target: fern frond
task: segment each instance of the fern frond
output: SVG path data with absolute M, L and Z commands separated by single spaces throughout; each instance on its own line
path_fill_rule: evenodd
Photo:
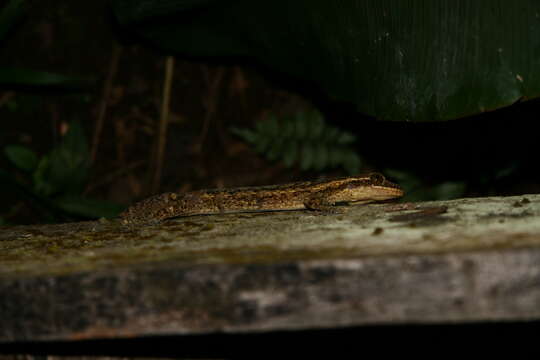
M 312 111 L 310 112 L 301 112 L 292 117 L 278 118 L 272 115 L 266 120 L 257 122 L 253 129 L 239 128 L 231 128 L 233 133 L 252 145 L 256 152 L 260 153 L 272 161 L 282 161 L 286 167 L 290 167 L 296 164 L 303 170 L 315 170 L 319 171 L 332 168 L 341 167 L 351 174 L 358 173 L 361 166 L 361 159 L 351 146 L 356 140 L 355 135 L 328 124 L 319 112 Z

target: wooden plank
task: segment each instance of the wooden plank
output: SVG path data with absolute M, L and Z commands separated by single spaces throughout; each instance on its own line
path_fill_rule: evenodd
M 540 316 L 540 194 L 515 197 L 470 199 L 414 204 L 381 204 L 346 208 L 345 214 L 327 215 L 301 211 L 257 214 L 237 214 L 181 218 L 150 226 L 126 227 L 115 221 L 1 228 L 0 238 L 0 342 L 47 340 L 69 340 L 167 335 L 246 332 L 332 328 L 378 324 L 444 323 L 502 320 L 538 320 Z

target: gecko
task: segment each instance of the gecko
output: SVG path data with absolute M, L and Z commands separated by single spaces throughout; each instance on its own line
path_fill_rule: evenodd
M 378 173 L 371 173 L 366 175 L 353 176 L 322 180 L 298 182 L 278 185 L 199 190 L 182 193 L 169 192 L 153 196 L 132 205 L 120 214 L 121 222 L 126 225 L 139 223 L 158 222 L 170 218 L 184 216 L 248 212 L 280 211 L 289 210 L 315 210 L 327 212 L 333 212 L 333 206 L 337 204 L 361 204 L 397 198 L 403 196 L 404 192 L 398 185 L 386 180 L 384 176 Z

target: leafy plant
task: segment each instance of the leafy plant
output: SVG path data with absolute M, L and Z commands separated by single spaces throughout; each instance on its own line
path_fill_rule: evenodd
M 91 218 L 115 216 L 122 208 L 118 205 L 103 201 L 87 198 L 81 195 L 88 180 L 89 168 L 89 154 L 87 142 L 82 128 L 79 122 L 73 122 L 59 145 L 41 158 L 29 148 L 18 145 L 12 145 L 4 147 L 4 154 L 21 173 L 17 174 L 0 171 L 0 179 L 7 184 L 4 188 L 16 191 L 34 207 L 40 209 L 48 220 L 58 220 L 76 217 Z
M 117 205 L 86 198 L 81 195 L 88 178 L 88 148 L 81 125 L 75 122 L 71 126 L 60 145 L 42 157 L 38 157 L 31 149 L 18 145 L 5 146 L 4 154 L 19 171 L 15 173 L 0 170 L 0 180 L 3 184 L 3 189 L 15 192 L 29 204 L 38 210 L 46 220 L 51 221 L 70 219 L 74 217 L 93 218 L 103 216 L 114 216 L 121 208 Z M 30 69 L 2 66 L 0 70 L 0 88 L 11 90 L 36 91 L 44 90 L 70 94 L 76 91 L 89 91 L 93 86 L 93 82 L 85 78 L 64 75 Z M 30 2 L 25 0 L 9 0 L 4 7 L 0 9 L 0 46 L 4 43 L 17 24 L 21 23 L 30 8 Z M 18 104 L 12 100 L 5 105 L 12 110 L 16 110 Z M 17 210 L 11 210 L 9 217 Z M 6 223 L 6 215 L 1 220 Z
M 42 90 L 44 89 L 58 91 L 87 91 L 93 87 L 93 81 L 82 77 L 70 76 L 42 71 L 12 67 L 0 67 L 0 87 L 6 88 L 12 90 Z M 28 1 L 22 0 L 10 0 L 4 8 L 0 9 L 0 46 L 7 37 L 10 31 L 14 29 L 15 25 L 22 21 L 27 12 L 30 5 Z
M 331 168 L 341 167 L 351 174 L 359 173 L 362 160 L 354 150 L 352 146 L 356 139 L 354 135 L 327 124 L 319 112 L 312 111 L 310 112 L 301 112 L 291 117 L 278 118 L 272 115 L 267 120 L 257 122 L 254 129 L 240 128 L 233 128 L 231 131 L 253 146 L 257 152 L 265 155 L 269 160 L 274 161 L 280 160 L 288 167 L 298 164 L 302 170 L 321 170 Z

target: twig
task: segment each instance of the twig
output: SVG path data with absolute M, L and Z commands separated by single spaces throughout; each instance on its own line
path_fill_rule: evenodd
M 162 103 L 161 108 L 161 113 L 155 152 L 155 166 L 151 186 L 151 192 L 156 193 L 159 189 L 162 173 L 167 136 L 167 130 L 169 114 L 170 97 L 174 66 L 174 58 L 169 55 L 166 59 L 165 79 L 164 79 Z
M 102 94 L 98 110 L 98 115 L 94 131 L 91 148 L 90 158 L 90 162 L 92 165 L 95 161 L 105 118 L 107 112 L 108 102 L 112 88 L 112 84 L 117 72 L 118 64 L 122 49 L 122 47 L 115 43 L 113 46 L 112 56 L 110 62 L 106 80 L 103 87 Z
M 204 71 L 206 82 L 208 85 L 208 90 L 207 95 L 203 102 L 206 108 L 206 112 L 203 119 L 203 126 L 200 133 L 198 138 L 193 147 L 195 152 L 202 152 L 202 146 L 206 138 L 208 131 L 211 118 L 214 116 L 216 110 L 217 104 L 217 93 L 223 77 L 224 72 L 224 68 L 220 67 L 216 72 L 214 77 L 210 80 L 210 74 L 208 69 L 204 67 Z

